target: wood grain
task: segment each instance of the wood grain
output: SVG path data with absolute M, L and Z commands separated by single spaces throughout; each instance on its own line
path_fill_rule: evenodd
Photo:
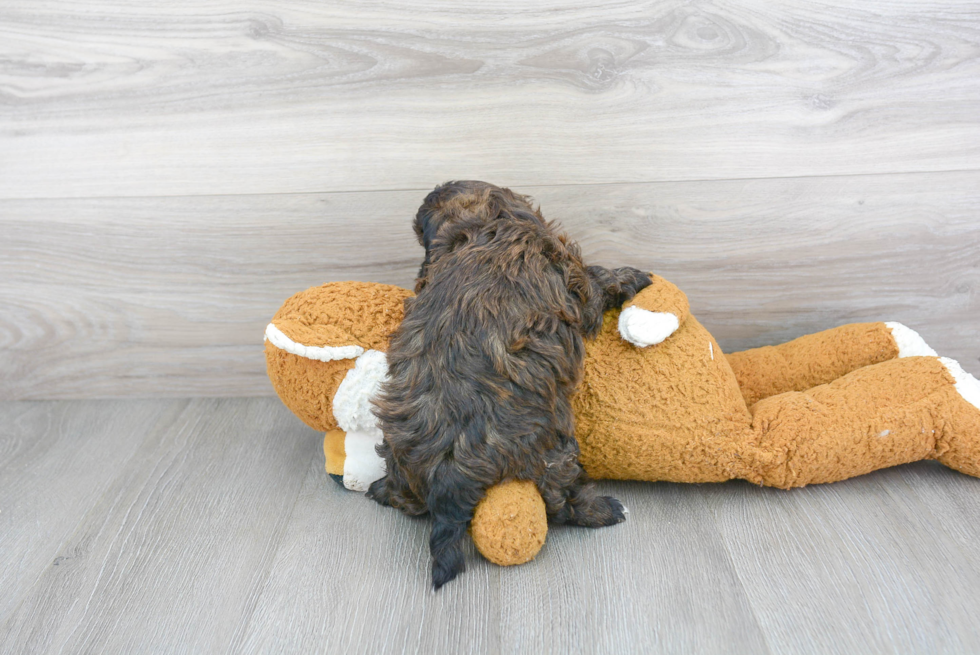
M 410 518 L 326 482 L 319 460 L 311 469 L 270 576 L 252 618 L 241 650 L 248 653 L 333 651 L 340 652 L 457 652 L 463 643 L 470 652 L 539 653 L 685 652 L 728 653 L 735 643 L 745 652 L 769 652 L 714 524 L 694 486 L 604 484 L 626 502 L 631 511 L 628 523 L 608 530 L 552 529 L 542 552 L 529 564 L 506 569 L 492 566 L 468 548 L 466 573 L 438 593 L 429 591 L 428 520 Z
M 59 556 L 42 574 L 13 613 L 0 617 L 0 652 L 217 652 L 225 649 L 249 618 L 310 460 L 319 451 L 319 437 L 297 422 L 275 399 L 247 400 L 150 401 L 163 411 L 179 403 L 185 410 L 164 429 L 146 434 L 124 466 L 96 468 L 108 485 L 96 504 L 81 515 L 73 532 L 61 542 L 44 544 L 57 547 Z M 124 447 L 134 436 L 117 425 L 113 435 L 116 447 Z M 27 521 L 13 528 L 29 535 L 34 527 Z M 62 456 L 74 455 L 74 448 L 61 447 Z M 43 507 L 37 500 L 30 500 L 36 512 Z
M 300 497 L 242 642 L 232 649 L 248 653 L 281 652 L 285 653 L 332 652 L 453 652 L 463 643 L 470 652 L 500 652 L 500 621 L 499 568 L 468 553 L 469 570 L 459 586 L 446 586 L 443 593 L 435 594 L 430 590 L 427 540 L 428 522 L 420 517 L 414 519 L 368 501 L 363 495 L 346 491 L 325 477 L 322 460 L 311 461 Z
M 423 193 L 402 191 L 334 194 L 24 201 L 0 201 L 0 371 L 0 398 L 263 395 L 273 393 L 265 376 L 261 342 L 264 326 L 285 298 L 303 289 L 332 280 L 355 279 L 410 286 L 422 255 L 409 226 Z M 559 218 L 592 262 L 610 265 L 628 264 L 654 270 L 680 285 L 690 296 L 692 310 L 729 351 L 777 342 L 844 323 L 868 320 L 899 320 L 919 331 L 940 353 L 959 360 L 969 372 L 980 375 L 980 221 L 980 172 L 904 175 L 518 188 L 535 196 L 548 217 Z
M 446 178 L 492 179 L 507 185 L 549 185 L 980 169 L 980 13 L 972 0 L 933 0 L 912 3 L 831 1 L 818 4 L 787 1 L 596 3 L 586 2 L 415 3 L 277 2 L 148 3 L 15 0 L 0 8 L 0 198 L 27 198 L 307 192 L 425 188 Z
M 44 573 L 63 564 L 70 565 L 75 555 L 69 542 L 74 531 L 147 439 L 170 426 L 186 405 L 186 401 L 117 401 L 96 404 L 74 403 L 45 404 L 29 403 L 0 403 L 0 590 L 0 617 L 8 617 Z
M 918 521 L 927 522 L 928 528 L 956 547 L 974 570 L 980 570 L 980 495 L 977 483 L 966 480 L 952 485 L 947 481 L 949 473 L 943 466 L 923 466 L 898 468 L 906 486 L 902 489 L 897 481 L 894 487 L 906 495 L 912 494 L 916 497 L 912 502 L 919 511 L 923 505 L 929 508 L 928 512 L 919 512 Z
M 426 190 L 445 179 L 485 179 L 529 193 L 580 242 L 590 262 L 654 269 L 687 291 L 693 311 L 729 351 L 781 341 L 846 322 L 885 319 L 909 324 L 939 351 L 980 376 L 980 12 L 972 0 L 687 3 L 566 0 L 360 3 L 340 0 L 170 2 L 5 0 L 0 18 L 0 399 L 270 395 L 261 349 L 262 328 L 286 296 L 327 280 L 358 279 L 410 286 L 421 255 L 408 224 Z M 468 573 L 436 595 L 428 589 L 427 520 L 413 520 L 340 489 L 323 474 L 319 440 L 274 398 L 156 400 L 0 402 L 0 652 L 701 652 L 956 653 L 980 651 L 980 482 L 926 461 L 835 484 L 781 492 L 746 485 L 604 484 L 632 509 L 626 524 L 600 531 L 555 528 L 538 559 L 518 568 L 496 568 L 467 548 Z
M 947 519 L 958 525 L 967 522 L 972 514 L 953 509 L 949 500 L 938 503 L 938 517 L 932 503 L 922 502 L 920 495 L 935 496 L 950 494 L 975 497 L 980 490 L 980 481 L 929 463 L 920 463 L 829 485 L 813 485 L 801 493 L 773 491 L 739 483 L 703 487 L 756 616 L 774 652 L 860 652 L 871 653 L 916 652 L 972 652 L 980 648 L 980 633 L 974 608 L 980 577 L 975 548 L 968 552 L 940 526 Z
M 511 600 L 503 605 L 504 651 L 519 653 L 551 652 L 604 653 L 729 653 L 736 643 L 743 652 L 767 653 L 771 651 L 718 531 L 696 487 L 668 484 L 602 483 L 602 491 L 618 498 L 630 509 L 627 522 L 611 530 L 593 530 L 557 527 L 550 530 L 544 552 L 526 574 L 513 576 L 508 569 L 501 574 L 501 595 Z
M 612 653 L 962 653 L 980 650 L 980 594 L 980 481 L 925 461 L 837 483 L 782 491 L 736 482 L 711 485 L 603 483 L 601 489 L 622 499 L 631 511 L 624 525 L 599 530 L 553 527 L 538 558 L 523 566 L 502 568 L 487 563 L 467 544 L 467 572 L 436 594 L 429 589 L 428 519 L 406 516 L 339 487 L 324 474 L 319 438 L 273 398 L 231 400 L 57 401 L 0 404 L 0 652 L 95 652 L 242 653 L 377 652 Z

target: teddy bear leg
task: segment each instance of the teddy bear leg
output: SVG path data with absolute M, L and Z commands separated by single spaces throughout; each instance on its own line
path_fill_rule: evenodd
M 956 394 L 948 393 L 948 422 L 936 449 L 936 459 L 949 467 L 972 476 L 980 477 L 980 381 L 962 369 L 957 361 L 942 357 L 938 358 L 955 381 L 954 387 Z
M 936 356 L 935 352 L 912 330 L 899 323 L 888 322 L 850 324 L 804 336 L 783 344 L 752 349 L 727 355 L 748 407 L 762 399 L 789 391 L 801 391 L 830 382 L 860 368 L 899 357 L 918 356 Z
M 325 458 L 325 469 L 329 476 L 342 487 L 344 487 L 344 463 L 346 455 L 344 445 L 346 434 L 343 430 L 336 429 L 329 431 L 325 434 L 323 446 Z
M 741 477 L 760 484 L 784 488 L 840 480 L 898 464 L 933 458 L 967 474 L 980 475 L 980 385 L 950 360 L 924 356 L 895 359 L 858 369 L 832 382 L 803 392 L 789 392 L 766 398 L 752 407 L 752 436 L 740 455 Z
M 385 475 L 386 463 L 375 451 L 380 438 L 379 433 L 352 430 L 348 431 L 339 428 L 326 432 L 323 443 L 326 472 L 339 484 L 349 490 L 366 492 L 372 483 Z

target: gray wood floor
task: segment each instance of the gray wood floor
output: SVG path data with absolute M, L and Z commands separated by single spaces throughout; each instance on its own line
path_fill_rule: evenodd
M 785 492 L 735 482 L 717 485 L 603 483 L 632 510 L 625 525 L 595 531 L 555 527 L 538 559 L 522 567 L 496 568 L 469 551 L 467 573 L 437 594 L 428 589 L 426 519 L 411 519 L 338 487 L 323 471 L 319 438 L 272 398 L 236 399 L 7 402 L 0 404 L 0 635 L 2 653 L 92 652 L 587 653 L 969 653 L 980 649 L 980 481 L 927 462 L 905 466 L 838 483 Z

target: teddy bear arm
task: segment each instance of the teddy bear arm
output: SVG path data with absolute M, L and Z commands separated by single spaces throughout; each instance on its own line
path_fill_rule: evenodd
M 688 319 L 690 311 L 687 296 L 674 285 L 661 277 L 651 274 L 651 285 L 642 290 L 631 300 L 625 304 L 619 318 L 618 328 L 622 338 L 639 347 L 646 347 L 660 343 L 672 335 Z

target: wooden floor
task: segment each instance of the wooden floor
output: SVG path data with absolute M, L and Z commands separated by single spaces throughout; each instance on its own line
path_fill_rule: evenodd
M 323 472 L 320 439 L 273 399 L 11 402 L 0 404 L 0 631 L 0 653 L 92 652 L 487 653 L 970 653 L 980 649 L 980 482 L 930 462 L 899 467 L 837 484 L 782 491 L 735 483 L 712 485 L 603 483 L 631 509 L 626 524 L 602 530 L 554 528 L 537 560 L 521 567 L 499 568 L 468 552 L 468 572 L 436 594 L 428 590 L 427 520 L 410 518 L 340 488 Z
M 427 588 L 426 520 L 411 520 L 338 488 L 324 474 L 319 440 L 272 397 L 261 351 L 264 326 L 285 298 L 310 286 L 347 278 L 410 286 L 422 256 L 409 224 L 426 191 L 446 179 L 484 179 L 528 193 L 580 243 L 588 263 L 636 266 L 658 272 L 686 290 L 694 313 L 728 351 L 769 344 L 851 321 L 896 320 L 913 327 L 939 352 L 980 376 L 980 8 L 975 0 L 693 0 L 385 0 L 4 0 L 0 5 L 0 653 L 325 652 L 652 653 L 980 653 L 980 481 L 923 462 L 836 484 L 783 492 L 746 485 L 607 484 L 632 510 L 626 524 L 597 532 L 555 528 L 538 560 L 516 569 L 498 569 L 470 552 L 468 574 L 436 595 Z

